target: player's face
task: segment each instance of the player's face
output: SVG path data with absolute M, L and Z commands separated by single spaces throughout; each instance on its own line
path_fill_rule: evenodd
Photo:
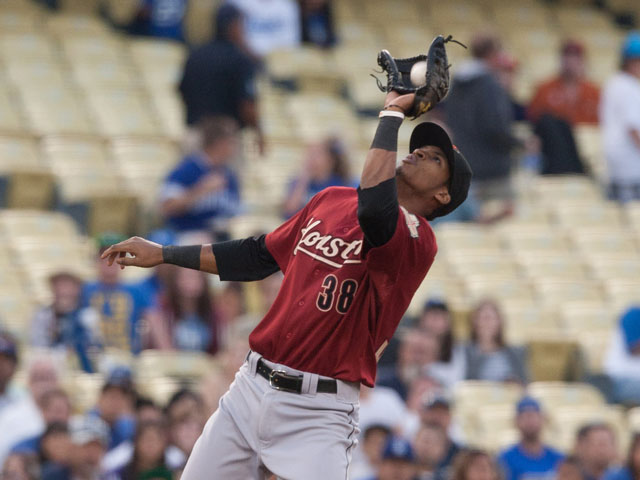
M 431 203 L 434 197 L 440 192 L 447 192 L 447 186 L 450 174 L 448 162 L 444 153 L 439 147 L 433 146 L 425 146 L 416 149 L 403 159 L 398 169 L 398 174 L 406 184 L 407 183 L 416 194 L 423 196 Z

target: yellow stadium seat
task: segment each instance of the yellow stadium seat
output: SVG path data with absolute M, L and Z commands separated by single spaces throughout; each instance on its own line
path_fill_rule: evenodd
M 97 59 L 89 63 L 72 63 L 71 68 L 71 72 L 75 81 L 84 88 L 91 89 L 95 89 L 113 87 L 118 87 L 127 88 L 137 83 L 137 74 L 132 67 L 122 62 L 108 58 L 103 60 Z
M 221 0 L 195 0 L 189 2 L 183 22 L 185 26 L 185 37 L 190 44 L 201 44 L 209 41 L 212 37 L 213 33 L 212 29 L 213 25 L 212 19 L 218 7 L 222 2 Z M 118 0 L 110 0 L 113 2 Z
M 474 438 L 470 439 L 473 445 L 479 448 L 485 448 L 493 452 L 496 452 L 506 447 L 505 442 L 517 441 L 518 433 L 515 424 L 515 406 L 511 404 L 495 405 L 481 406 L 475 411 L 477 427 Z
M 110 32 L 105 23 L 99 20 L 98 16 L 74 13 L 59 13 L 54 15 L 49 15 L 46 21 L 46 25 L 48 29 L 52 34 L 57 36 L 80 35 L 92 36 L 109 35 Z M 91 3 L 97 4 L 96 0 L 86 1 L 88 0 L 79 0 L 79 2 L 87 5 Z
M 52 208 L 54 204 L 55 188 L 55 179 L 52 173 L 48 169 L 34 168 L 28 170 L 23 168 L 12 172 L 9 177 L 8 188 L 6 199 L 7 208 L 26 209 L 48 209 Z
M 453 253 L 461 254 L 468 250 L 471 254 L 474 251 L 483 250 L 487 251 L 494 250 L 498 253 L 502 250 L 502 245 L 498 236 L 489 228 L 461 223 L 452 223 L 454 222 L 438 225 L 435 229 L 439 247 L 444 253 L 449 247 Z
M 15 100 L 13 91 L 0 81 L 0 133 L 5 134 L 24 134 L 25 130 L 25 123 L 23 119 L 19 104 Z
M 476 302 L 486 298 L 497 299 L 505 297 L 514 300 L 524 301 L 528 302 L 533 301 L 533 293 L 530 284 L 519 275 L 512 276 L 479 274 L 481 275 L 468 275 L 462 278 L 462 282 L 468 295 L 470 300 Z
M 626 254 L 608 253 L 602 254 L 596 251 L 589 255 L 585 255 L 585 259 L 591 270 L 596 278 L 603 281 L 620 279 L 626 279 L 631 280 L 640 278 L 640 257 L 636 256 L 630 256 Z
M 536 194 L 541 200 L 556 203 L 559 198 L 575 202 L 580 201 L 597 200 L 602 198 L 601 194 L 597 187 L 589 177 L 572 175 L 555 175 L 551 176 L 545 176 L 537 178 L 533 187 Z
M 600 284 L 596 282 L 579 278 L 573 278 L 569 280 L 558 280 L 541 277 L 534 279 L 533 284 L 540 301 L 549 305 L 559 305 L 565 302 L 575 300 L 604 300 L 604 293 Z
M 546 411 L 551 411 L 558 407 L 567 406 L 603 406 L 606 402 L 601 392 L 591 385 L 586 383 L 544 382 L 531 382 L 527 388 L 528 393 L 541 402 L 544 406 Z
M 5 6 L 3 1 L 3 9 L 0 13 L 0 32 L 22 32 L 22 33 L 35 31 L 42 27 L 42 15 L 38 13 L 20 11 L 4 10 Z
M 581 373 L 581 367 L 578 356 L 578 346 L 576 342 L 562 340 L 562 335 L 559 335 L 557 340 L 536 340 L 528 342 L 528 362 L 531 381 L 565 381 L 574 380 L 580 377 Z
M 608 304 L 592 299 L 586 299 L 582 301 L 570 301 L 564 302 L 558 307 L 563 328 L 568 334 L 577 336 L 584 332 L 590 332 L 595 335 L 611 331 L 616 325 L 616 315 Z
M 516 260 L 530 279 L 542 279 L 559 280 L 566 279 L 570 280 L 575 279 L 584 279 L 587 273 L 587 269 L 579 257 L 572 255 L 547 255 L 539 253 L 524 252 L 521 254 L 516 253 Z
M 597 252 L 600 254 L 615 254 L 626 255 L 631 258 L 640 256 L 640 247 L 638 240 L 630 231 L 624 229 L 612 228 L 598 228 L 577 229 L 573 230 L 571 237 L 575 245 L 584 253 Z
M 28 121 L 32 130 L 39 135 L 62 134 L 72 134 L 91 135 L 96 132 L 93 122 L 77 89 L 69 86 L 50 84 L 52 85 L 41 85 L 38 89 L 29 88 L 21 91 L 21 98 L 25 106 Z
M 41 33 L 30 32 L 12 33 L 0 32 L 0 56 L 11 61 L 18 59 L 39 59 L 43 60 L 56 61 L 58 56 L 55 45 L 50 38 Z
M 65 375 L 62 379 L 62 384 L 64 389 L 70 395 L 74 412 L 78 414 L 83 414 L 96 405 L 100 392 L 105 382 L 104 376 L 100 374 L 75 373 L 71 375 Z
M 143 70 L 149 67 L 153 68 L 160 63 L 163 68 L 168 68 L 172 70 L 182 68 L 186 59 L 186 50 L 184 45 L 178 42 L 168 40 L 152 39 L 138 39 L 131 39 L 128 45 L 132 60 L 137 67 Z
M 137 389 L 141 394 L 150 398 L 158 405 L 162 406 L 166 406 L 172 395 L 180 389 L 185 387 L 194 388 L 195 385 L 184 381 L 169 377 L 154 377 L 148 379 L 144 378 L 136 382 Z
M 92 195 L 89 200 L 89 213 L 87 221 L 87 227 L 89 235 L 96 236 L 103 232 L 115 232 L 126 235 L 132 235 L 137 232 L 138 209 L 137 199 L 132 193 L 115 192 L 107 194 Z
M 627 204 L 624 208 L 625 216 L 627 220 L 636 231 L 636 232 L 640 233 L 640 201 L 634 201 L 636 202 L 631 202 Z
M 44 60 L 34 59 L 14 59 L 6 64 L 6 70 L 8 79 L 15 85 L 19 87 L 27 85 L 31 88 L 36 88 L 40 85 L 49 84 L 63 84 L 69 81 L 68 75 L 59 63 Z
M 628 280 L 622 279 L 611 279 L 604 282 L 604 288 L 608 299 L 611 303 L 615 312 L 620 313 L 627 308 L 633 305 L 640 305 L 640 282 L 637 278 Z
M 161 129 L 167 137 L 175 141 L 179 141 L 183 139 L 185 128 L 185 120 L 184 105 L 175 89 L 168 86 L 160 87 L 156 87 L 148 89 L 152 108 L 154 113 L 158 115 L 158 122 Z
M 635 407 L 630 409 L 627 413 L 627 418 L 630 431 L 634 433 L 640 433 L 640 407 Z
M 472 254 L 458 253 L 452 248 L 444 255 L 440 255 L 436 258 L 445 258 L 457 274 L 462 277 L 467 274 L 476 275 L 488 274 L 489 275 L 501 275 L 508 276 L 517 275 L 519 271 L 517 265 L 510 256 L 502 254 L 484 255 L 480 256 Z
M 505 319 L 505 324 L 504 326 L 506 339 L 508 343 L 521 345 L 536 339 L 557 338 L 562 330 L 559 322 L 557 313 L 554 309 L 526 301 L 515 301 L 507 297 L 499 299 L 499 304 Z
M 142 91 L 126 88 L 105 88 L 103 89 L 92 89 L 87 92 L 87 99 L 92 113 L 96 118 L 101 132 L 108 136 L 129 135 L 152 136 L 161 136 L 163 132 L 157 120 L 153 114 L 149 101 Z
M 77 227 L 70 217 L 58 212 L 4 210 L 0 212 L 0 231 L 8 238 L 20 243 L 24 242 L 29 238 L 54 240 L 52 239 L 62 239 L 72 240 L 80 237 Z
M 465 380 L 456 383 L 453 388 L 453 393 L 454 403 L 456 411 L 467 409 L 475 409 L 480 405 L 510 405 L 515 409 L 516 404 L 523 394 L 523 389 L 519 384 L 469 380 Z
M 137 357 L 136 366 L 136 373 L 140 378 L 162 376 L 175 378 L 196 379 L 210 372 L 213 365 L 213 361 L 211 356 L 207 354 L 198 352 L 145 350 Z
M 15 136 L 0 136 L 0 159 L 3 159 L 0 163 L 0 174 L 25 168 L 38 168 L 47 169 L 41 157 L 37 144 L 33 138 L 26 136 Z
M 105 62 L 109 60 L 113 62 L 125 61 L 126 47 L 126 42 L 115 36 L 103 36 L 105 35 L 93 36 L 76 35 L 74 36 L 63 36 L 59 39 L 62 50 L 68 62 L 73 64 L 78 63 L 92 63 L 98 61 Z
M 611 331 L 607 332 L 600 330 L 596 332 L 588 331 L 578 332 L 577 339 L 586 361 L 586 366 L 592 374 L 599 374 L 603 372 L 604 363 L 605 357 L 610 346 L 611 340 Z
M 514 253 L 535 252 L 546 255 L 566 254 L 570 253 L 570 247 L 566 237 L 563 233 L 554 228 L 542 229 L 535 227 L 517 227 L 505 229 L 500 232 L 506 243 Z
M 554 208 L 554 213 L 559 223 L 567 226 L 580 227 L 589 226 L 596 227 L 609 226 L 613 227 L 623 225 L 622 211 L 618 205 L 610 202 L 603 202 L 594 202 L 558 203 Z

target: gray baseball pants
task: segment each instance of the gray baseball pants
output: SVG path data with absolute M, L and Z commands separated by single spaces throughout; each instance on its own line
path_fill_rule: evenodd
M 318 379 L 322 377 L 262 360 L 270 368 L 304 376 L 302 394 L 274 390 L 266 379 L 256 373 L 257 362 L 262 356 L 252 351 L 236 376 L 228 391 L 221 399 L 217 410 L 208 421 L 187 462 L 182 480 L 265 480 L 270 472 L 284 480 L 347 480 L 353 447 L 357 444 L 358 433 L 359 385 L 337 380 L 337 394 L 316 393 Z

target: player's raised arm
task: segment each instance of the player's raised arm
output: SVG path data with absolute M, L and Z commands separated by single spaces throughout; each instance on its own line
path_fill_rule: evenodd
M 249 281 L 260 280 L 279 270 L 278 265 L 265 246 L 265 235 L 261 236 L 210 244 L 187 246 L 163 246 L 140 237 L 133 237 L 110 247 L 100 256 L 111 265 L 115 262 L 123 268 L 127 266 L 134 266 L 148 268 L 164 263 L 220 275 L 222 280 Z

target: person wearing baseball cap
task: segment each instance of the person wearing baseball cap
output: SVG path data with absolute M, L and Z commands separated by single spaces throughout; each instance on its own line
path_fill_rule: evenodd
M 603 91 L 600 110 L 604 154 L 607 163 L 609 180 L 608 195 L 610 199 L 625 202 L 640 199 L 640 31 L 633 31 L 627 35 L 620 52 L 621 64 L 620 70 L 608 81 Z
M 415 476 L 416 472 L 415 455 L 411 444 L 404 438 L 397 436 L 390 436 L 387 441 L 383 450 L 381 463 L 378 470 L 378 474 L 375 480 L 412 480 Z
M 517 402 L 515 410 L 516 415 L 515 423 L 520 435 L 520 442 L 500 453 L 498 459 L 505 471 L 505 480 L 520 480 L 534 476 L 548 476 L 553 474 L 563 457 L 562 453 L 542 443 L 542 430 L 544 426 L 544 418 L 541 405 L 536 399 L 530 396 L 524 396 Z

